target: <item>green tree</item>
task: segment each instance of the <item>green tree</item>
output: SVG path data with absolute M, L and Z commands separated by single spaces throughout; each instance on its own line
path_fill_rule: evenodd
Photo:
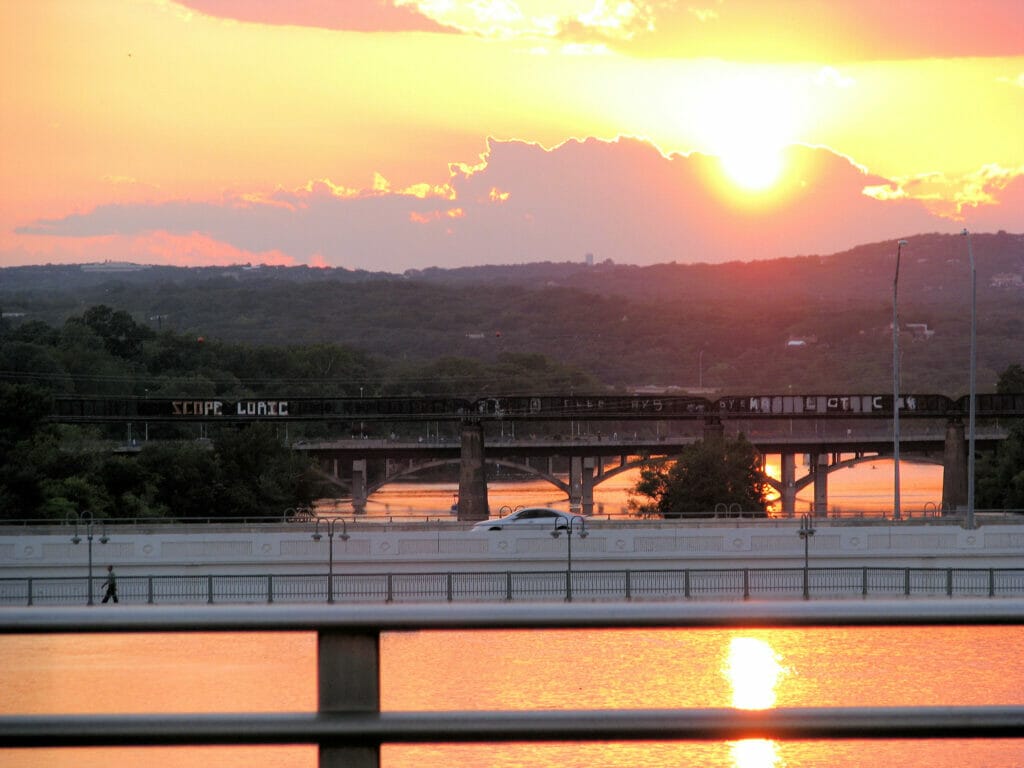
M 1019 421 L 1011 427 L 1007 439 L 1001 442 L 992 453 L 984 455 L 976 468 L 976 506 L 981 509 L 1024 510 L 1024 422 Z
M 214 451 L 220 464 L 222 487 L 219 494 L 216 513 L 222 516 L 247 517 L 280 517 L 288 507 L 310 506 L 314 489 L 309 461 L 290 450 L 279 439 L 274 424 L 256 423 L 234 430 L 227 430 L 216 440 Z
M 1011 426 L 1007 438 L 991 452 L 982 456 L 976 467 L 976 507 L 983 509 L 1003 509 L 1024 510 L 1024 422 L 1019 421 Z M 1000 374 L 997 385 L 997 392 L 1001 394 L 1024 394 L 1024 369 L 1018 364 L 1011 364 Z
M 217 500 L 218 493 L 222 485 L 219 461 L 207 443 L 183 442 L 179 443 L 152 443 L 144 447 L 136 459 L 147 481 L 154 487 L 152 512 L 162 516 L 204 518 L 219 515 Z
M 1012 364 L 1000 373 L 997 383 L 997 393 L 1002 394 L 1017 394 L 1024 393 L 1024 368 L 1019 364 Z
M 147 327 L 138 325 L 127 311 L 113 309 L 105 305 L 98 305 L 89 308 L 80 319 L 73 319 L 68 322 L 80 322 L 92 329 L 102 340 L 108 352 L 115 357 L 126 358 L 134 358 L 140 356 L 143 340 L 153 336 L 153 332 Z
M 745 513 L 765 513 L 767 506 L 760 457 L 752 444 L 742 436 L 734 440 L 700 441 L 686 448 L 672 464 L 644 468 L 634 491 L 633 506 L 639 510 L 651 512 L 667 517 L 687 517 L 708 515 L 721 505 L 735 509 L 735 504 Z M 643 502 L 637 497 L 645 497 L 651 501 Z

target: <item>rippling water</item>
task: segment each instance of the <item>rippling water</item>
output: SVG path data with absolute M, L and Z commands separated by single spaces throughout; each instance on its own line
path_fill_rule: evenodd
M 1003 627 L 943 628 L 854 628 L 779 630 L 638 630 L 426 632 L 386 634 L 382 640 L 382 707 L 386 710 L 449 710 L 619 708 L 1024 704 L 1024 629 Z M 2 713 L 55 713 L 309 711 L 315 709 L 315 637 L 307 633 L 227 634 L 0 637 Z M 995 741 L 903 741 L 667 743 L 385 746 L 381 762 L 388 768 L 613 768 L 664 768 L 693 765 L 715 768 L 790 768 L 820 766 L 955 768 L 1020 768 L 1024 763 L 1024 739 Z M 154 768 L 194 766 L 312 768 L 318 759 L 314 747 L 287 746 L 264 748 L 198 748 L 0 750 L 0 764 L 9 768 L 144 766 Z

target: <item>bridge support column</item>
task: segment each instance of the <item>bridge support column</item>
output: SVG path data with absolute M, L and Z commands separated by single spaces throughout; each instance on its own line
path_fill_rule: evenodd
M 353 461 L 352 466 L 352 481 L 351 483 L 353 508 L 356 513 L 364 513 L 367 502 L 367 461 L 364 459 L 358 459 Z
M 794 453 L 781 453 L 780 471 L 781 499 L 782 513 L 789 518 L 795 515 L 796 499 L 795 474 L 796 461 Z
M 710 417 L 705 422 L 703 429 L 703 439 L 705 443 L 710 443 L 713 441 L 720 441 L 724 440 L 724 426 L 717 417 Z
M 458 506 L 458 521 L 476 521 L 488 519 L 490 513 L 488 500 L 485 467 L 483 425 L 479 423 L 462 423 L 461 428 L 461 437 L 460 472 Z
M 569 484 L 569 496 L 570 510 L 574 512 L 578 511 L 582 508 L 583 498 L 583 457 L 579 456 L 571 456 L 570 461 Z
M 960 416 L 949 420 L 947 424 L 944 447 L 943 468 L 942 509 L 944 513 L 952 513 L 967 507 L 968 470 L 967 453 L 964 424 Z
M 592 515 L 594 510 L 594 472 L 596 461 L 593 457 L 588 457 L 583 459 L 582 468 L 582 513 L 585 515 Z
M 814 458 L 814 516 L 827 516 L 828 508 L 828 479 L 829 457 L 829 453 L 817 453 Z

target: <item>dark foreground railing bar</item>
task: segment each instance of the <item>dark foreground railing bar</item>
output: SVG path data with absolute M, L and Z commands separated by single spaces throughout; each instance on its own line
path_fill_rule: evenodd
M 679 603 L 673 602 L 619 603 L 612 612 L 604 602 L 551 603 L 426 603 L 303 605 L 242 605 L 120 606 L 114 607 L 0 608 L 0 634 L 240 631 L 347 631 L 376 632 L 417 630 L 667 628 L 770 628 L 775 627 L 1024 625 L 1024 599 L 981 600 L 977 599 L 897 599 L 858 601 L 849 600 Z
M 406 744 L 437 743 L 441 733 L 445 743 L 645 741 L 715 741 L 758 738 L 795 739 L 847 739 L 1024 738 L 1024 706 L 996 707 L 783 708 L 766 710 L 711 709 L 651 710 L 571 710 L 534 712 L 399 712 L 375 714 L 322 714 L 102 715 L 30 716 L 0 717 L 0 747 L 76 747 L 156 745 L 290 744 L 315 742 L 344 747 L 374 746 L 381 743 Z

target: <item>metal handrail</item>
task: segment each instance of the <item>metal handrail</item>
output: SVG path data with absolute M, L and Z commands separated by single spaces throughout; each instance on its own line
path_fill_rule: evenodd
M 273 611 L 262 605 L 137 606 L 100 609 L 82 606 L 49 608 L 0 608 L 0 634 L 283 631 L 353 630 L 381 632 L 419 630 L 533 629 L 590 629 L 635 628 L 653 629 L 845 626 L 949 626 L 1008 625 L 1024 626 L 1024 598 L 931 600 L 900 598 L 864 602 L 847 600 L 679 603 L 670 602 L 618 603 L 612 612 L 606 603 L 541 603 L 393 604 L 275 605 Z
M 1024 730 L 1024 706 L 969 707 L 781 708 L 766 710 L 708 709 L 649 710 L 568 710 L 528 712 L 461 711 L 364 714 L 333 713 L 217 715 L 85 715 L 0 717 L 0 747 L 65 747 L 191 745 L 329 743 L 352 748 L 377 744 L 540 742 L 633 741 L 718 741 L 768 737 L 782 739 L 846 739 L 1019 738 Z
M 1013 568 L 846 566 L 752 568 L 617 569 L 593 569 L 518 571 L 441 571 L 310 573 L 262 573 L 121 575 L 119 601 L 128 604 L 172 604 L 309 603 L 338 601 L 351 603 L 531 601 L 577 597 L 590 601 L 697 600 L 713 596 L 717 599 L 783 599 L 797 596 L 817 600 L 846 596 L 877 599 L 899 595 L 906 597 L 976 597 L 1005 598 L 1024 595 L 1024 566 Z M 88 578 L 76 576 L 44 577 L 0 577 L 0 605 L 52 606 L 81 604 L 90 594 Z
M 79 607 L 44 611 L 30 608 L 0 609 L 0 634 L 151 632 L 316 631 L 319 713 L 144 715 L 17 715 L 0 717 L 0 747 L 317 743 L 323 768 L 376 768 L 384 743 L 433 743 L 648 740 L 655 741 L 778 738 L 786 739 L 1019 738 L 1024 731 L 1024 706 L 978 707 L 794 708 L 754 711 L 730 709 L 572 710 L 533 712 L 380 712 L 379 690 L 381 633 L 388 631 L 419 630 L 747 627 L 988 625 L 1024 625 L 1024 599 L 930 602 L 925 600 L 683 604 L 623 604 L 609 612 L 606 605 L 581 603 L 469 605 L 313 606 L 148 607 L 107 610 Z

